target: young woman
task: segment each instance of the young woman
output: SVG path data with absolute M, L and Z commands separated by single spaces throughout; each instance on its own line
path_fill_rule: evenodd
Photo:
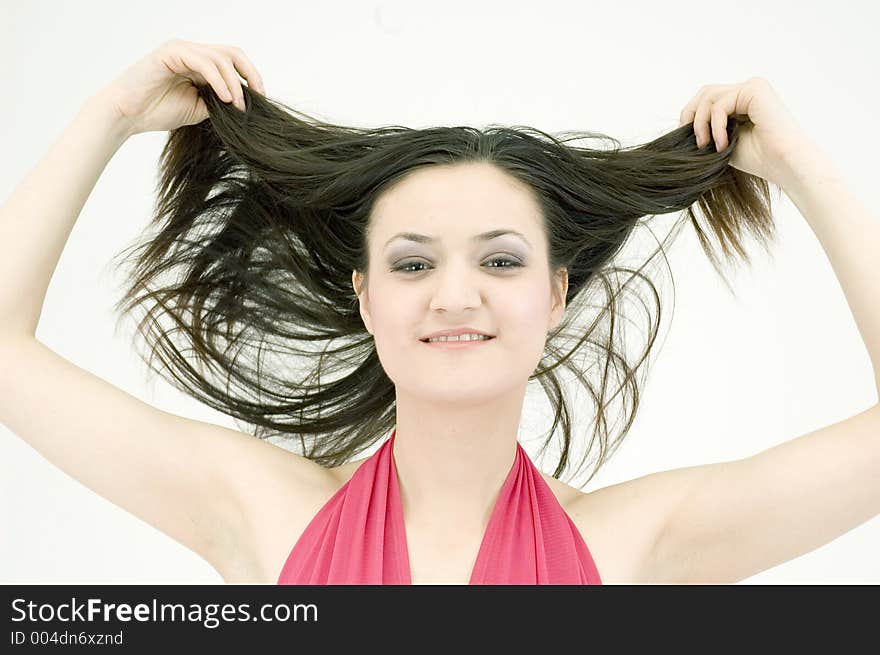
M 304 120 L 267 99 L 259 73 L 239 48 L 173 40 L 152 51 L 89 100 L 62 136 L 0 209 L 0 275 L 18 283 L 0 290 L 0 421 L 68 474 L 198 553 L 228 581 L 317 584 L 549 584 L 734 582 L 812 550 L 880 513 L 880 406 L 742 460 L 664 471 L 585 493 L 560 481 L 573 441 L 558 372 L 569 368 L 597 402 L 597 421 L 587 451 L 598 445 L 597 471 L 631 426 L 636 401 L 618 438 L 609 442 L 604 410 L 616 396 L 637 398 L 635 375 L 654 341 L 631 368 L 614 340 L 622 294 L 643 271 L 614 266 L 615 256 L 644 216 L 683 210 L 715 263 L 707 233 L 719 242 L 725 255 L 744 254 L 741 235 L 773 236 L 767 182 L 785 189 L 814 230 L 839 277 L 876 371 L 880 371 L 880 280 L 874 271 L 880 228 L 792 118 L 767 80 L 705 87 L 683 108 L 678 129 L 640 148 L 603 150 L 574 146 L 534 129 L 406 128 L 359 129 Z M 254 435 L 169 414 L 149 406 L 63 359 L 34 338 L 45 292 L 67 236 L 99 175 L 116 150 L 134 133 L 169 130 L 156 223 L 165 226 L 141 248 L 124 308 L 153 303 L 140 327 L 177 386 L 208 404 L 255 426 Z M 525 390 L 532 379 L 544 386 L 562 426 L 562 455 L 552 476 L 538 470 L 517 441 Z M 302 443 L 301 456 L 253 437 L 290 434 Z M 580 349 L 596 346 L 588 371 L 575 362 Z M 294 357 L 316 363 L 300 375 L 288 364 Z M 574 322 L 597 305 L 601 311 L 585 326 Z M 373 456 L 351 459 L 388 435 Z M 176 267 L 180 272 L 162 285 L 156 282 Z

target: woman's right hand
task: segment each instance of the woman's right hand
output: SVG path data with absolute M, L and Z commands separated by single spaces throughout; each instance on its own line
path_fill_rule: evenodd
M 240 48 L 219 44 L 201 44 L 172 38 L 129 67 L 100 92 L 111 103 L 114 110 L 129 127 L 130 134 L 153 131 L 167 131 L 186 125 L 196 124 L 208 118 L 208 110 L 203 99 L 199 97 L 198 87 L 209 84 L 219 98 L 225 102 L 234 102 L 240 110 L 246 111 L 240 75 L 247 81 L 249 87 L 265 95 L 262 77 Z

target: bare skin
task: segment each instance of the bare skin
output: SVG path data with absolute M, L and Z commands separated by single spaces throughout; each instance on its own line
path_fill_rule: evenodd
M 47 287 L 67 238 L 93 186 L 114 152 L 133 134 L 197 123 L 208 115 L 193 85 L 209 83 L 224 102 L 241 101 L 239 73 L 264 92 L 258 73 L 238 48 L 194 44 L 173 40 L 142 59 L 87 103 L 0 209 L 0 277 L 17 281 L 0 289 L 0 422 L 65 473 L 203 557 L 229 582 L 275 582 L 291 548 L 314 515 L 349 478 L 363 459 L 330 469 L 234 430 L 161 411 L 65 359 L 35 337 Z M 815 549 L 879 514 L 877 475 L 880 465 L 880 403 L 865 410 L 742 459 L 657 472 L 585 493 L 541 474 L 584 537 L 604 583 L 733 583 Z M 793 124 L 765 80 L 754 78 L 742 85 L 709 85 L 682 111 L 682 125 L 691 120 L 702 146 L 712 134 L 724 148 L 726 115 L 747 113 L 754 129 L 742 132 L 732 165 L 781 185 L 818 237 L 842 286 L 876 372 L 880 370 L 877 252 L 880 247 L 880 222 L 850 190 L 825 155 L 801 133 L 779 127 Z M 459 508 L 474 515 L 457 534 L 446 534 L 447 515 L 434 511 L 447 480 L 411 457 L 410 480 L 424 488 L 419 512 L 405 516 L 414 583 L 467 581 L 486 524 L 472 504 L 473 491 L 486 491 L 479 507 L 487 507 L 503 462 L 490 454 L 472 464 L 470 487 L 460 494 Z M 386 313 L 364 312 L 374 328 L 391 326 L 392 338 L 412 322 Z M 412 431 L 428 448 L 442 443 L 425 430 L 424 412 L 408 411 Z M 459 300 L 458 278 L 448 277 L 433 303 L 454 306 Z M 530 315 L 502 314 L 510 303 L 494 304 L 506 337 Z M 399 300 L 403 288 L 422 289 L 421 285 L 392 285 L 372 298 Z M 451 448 L 445 472 L 462 471 L 461 449 Z M 545 325 L 528 331 L 527 348 L 540 347 Z M 468 417 L 459 433 L 489 434 Z M 470 275 L 469 258 L 446 259 Z M 513 434 L 519 409 L 507 414 Z M 407 372 L 405 352 L 397 371 Z M 398 354 L 393 347 L 384 353 L 393 360 Z M 379 345 L 404 342 L 382 338 Z M 435 425 L 449 427 L 448 415 Z M 414 330 L 408 342 L 417 349 Z M 483 379 L 482 389 L 497 389 Z M 525 296 L 504 293 L 504 300 Z
M 487 515 L 482 525 L 475 525 L 473 529 L 451 534 L 447 526 L 452 524 L 443 517 L 433 516 L 422 521 L 405 513 L 404 518 L 413 584 L 468 584 L 488 520 Z M 277 513 L 267 508 L 264 523 L 269 531 L 263 543 L 266 549 L 256 555 L 253 569 L 223 573 L 225 581 L 275 584 L 290 551 L 316 513 L 353 475 L 366 458 L 362 458 L 327 470 L 326 485 L 305 495 L 299 483 L 290 483 L 290 496 L 298 499 L 297 503 L 286 506 L 273 518 L 267 515 Z M 564 509 L 568 512 L 578 498 L 587 497 L 585 493 L 542 472 L 542 476 Z M 581 533 L 585 536 L 586 530 L 572 517 Z
M 408 516 L 404 510 L 404 522 L 407 533 L 407 543 L 413 584 L 468 584 L 490 516 L 483 517 L 483 521 L 472 529 L 455 534 L 450 534 L 447 526 L 456 524 L 456 516 L 433 516 L 425 521 L 418 521 L 418 517 Z M 541 472 L 542 477 L 550 487 L 557 499 L 564 508 L 576 498 L 585 495 L 578 490 Z M 365 460 L 361 459 L 330 470 L 340 487 L 351 478 L 357 467 Z

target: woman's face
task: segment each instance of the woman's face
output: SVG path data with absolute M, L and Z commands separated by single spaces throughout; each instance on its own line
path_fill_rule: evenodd
M 354 270 L 352 280 L 366 328 L 373 334 L 379 360 L 399 391 L 437 401 L 478 403 L 505 390 L 524 386 L 542 356 L 548 332 L 561 321 L 568 278 L 564 268 L 551 284 L 546 243 L 538 207 L 522 183 L 491 165 L 470 163 L 417 170 L 380 196 L 372 212 L 369 237 L 370 263 L 366 286 L 358 272 Z M 420 340 L 432 332 L 469 326 L 495 338 L 466 348 L 447 349 L 432 346 Z M 522 234 L 507 233 L 487 239 L 478 236 L 489 231 L 510 231 Z M 424 236 L 415 240 L 397 236 L 400 232 Z

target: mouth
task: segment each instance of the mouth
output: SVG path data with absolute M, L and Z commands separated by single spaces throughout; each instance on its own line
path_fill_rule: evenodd
M 421 342 L 428 346 L 443 349 L 462 349 L 478 347 L 488 344 L 495 340 L 495 336 L 492 336 L 487 339 L 481 339 L 458 341 L 459 340 L 447 341 L 436 341 L 430 342 L 426 339 L 420 339 Z

